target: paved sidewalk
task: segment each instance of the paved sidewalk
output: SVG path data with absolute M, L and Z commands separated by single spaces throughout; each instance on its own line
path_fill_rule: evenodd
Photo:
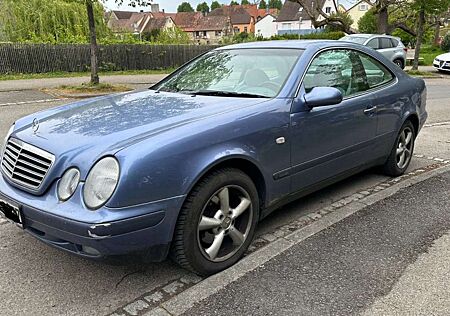
M 450 256 L 449 252 L 450 244 L 449 232 L 450 228 L 450 171 L 402 190 L 389 198 L 372 205 L 291 248 L 192 308 L 185 314 L 190 315 L 349 315 L 364 313 L 368 315 L 450 315 L 450 309 Z
M 35 79 L 9 80 L 0 81 L 0 91 L 11 91 L 32 90 L 36 90 L 46 88 L 52 88 L 63 85 L 77 85 L 89 81 L 91 77 L 84 77 L 52 78 Z M 120 84 L 137 85 L 146 84 L 150 85 L 156 83 L 167 75 L 156 74 L 158 75 L 117 75 L 101 76 L 100 78 L 101 82 L 115 84 Z

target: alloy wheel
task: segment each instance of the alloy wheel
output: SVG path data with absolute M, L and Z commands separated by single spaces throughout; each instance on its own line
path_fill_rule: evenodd
M 197 235 L 198 244 L 202 253 L 206 259 L 215 262 L 220 262 L 226 260 L 234 255 L 242 246 L 248 237 L 252 225 L 253 215 L 252 203 L 248 192 L 239 186 L 233 185 L 228 185 L 220 189 L 213 194 L 206 203 L 202 211 L 201 216 L 198 222 Z
M 404 128 L 399 137 L 398 143 L 397 145 L 396 156 L 397 166 L 399 169 L 403 169 L 408 165 L 410 161 L 412 156 L 413 144 L 413 131 L 409 128 L 411 127 L 408 127 Z

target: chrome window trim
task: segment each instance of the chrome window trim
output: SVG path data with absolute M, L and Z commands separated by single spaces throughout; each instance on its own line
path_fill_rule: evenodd
M 377 61 L 382 65 L 392 74 L 393 78 L 392 80 L 381 85 L 367 90 L 363 92 L 348 96 L 344 97 L 343 100 L 346 100 L 364 95 L 386 88 L 394 85 L 398 83 L 398 78 L 395 74 L 390 68 L 377 58 L 370 55 L 356 48 L 348 48 L 340 46 L 330 47 L 324 48 L 316 52 L 310 60 L 302 76 L 298 86 L 295 94 L 294 99 L 298 97 L 299 93 L 304 81 L 304 79 L 312 63 L 317 56 L 322 53 L 329 50 L 352 50 L 361 53 L 370 57 Z
M 21 148 L 19 152 L 18 157 L 20 156 L 22 149 L 24 149 L 51 161 L 45 173 L 42 177 L 42 181 L 40 182 L 39 186 L 33 186 L 28 183 L 21 181 L 17 179 L 13 179 L 12 174 L 13 176 L 15 169 L 15 165 L 11 175 L 9 175 L 9 171 L 5 170 L 7 168 L 3 165 L 3 161 L 5 154 L 4 152 L 2 156 L 0 161 L 0 165 L 2 173 L 5 177 L 5 178 L 14 183 L 27 189 L 35 192 L 40 189 L 44 181 L 50 170 L 54 164 L 55 160 L 55 156 L 52 154 L 44 150 L 15 138 L 10 138 L 6 141 L 5 152 L 9 142 L 10 142 Z M 15 164 L 18 162 L 16 160 Z

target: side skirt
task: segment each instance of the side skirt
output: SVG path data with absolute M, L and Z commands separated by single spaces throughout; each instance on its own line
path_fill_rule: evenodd
M 328 178 L 310 186 L 290 194 L 280 199 L 273 202 L 265 208 L 261 210 L 260 221 L 266 217 L 274 211 L 282 207 L 283 206 L 301 198 L 333 184 L 343 180 L 351 176 L 359 173 L 370 168 L 381 165 L 386 162 L 386 157 L 382 157 L 368 164 L 362 165 L 351 169 L 335 176 Z

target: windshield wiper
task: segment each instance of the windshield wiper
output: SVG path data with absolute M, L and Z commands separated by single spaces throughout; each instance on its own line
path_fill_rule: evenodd
M 247 93 L 243 93 L 226 91 L 205 90 L 190 91 L 186 90 L 182 90 L 179 92 L 183 93 L 187 93 L 193 95 L 215 96 L 231 97 L 252 98 L 270 98 L 268 97 L 263 95 Z

